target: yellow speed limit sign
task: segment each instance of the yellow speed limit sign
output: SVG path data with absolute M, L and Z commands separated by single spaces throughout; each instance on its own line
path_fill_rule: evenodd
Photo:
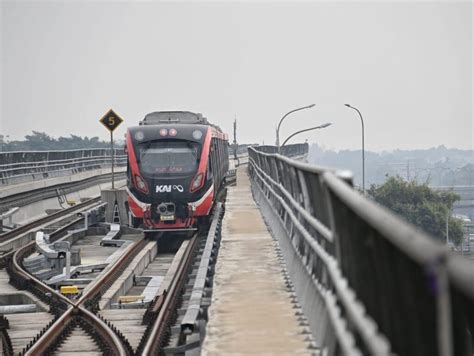
M 113 132 L 123 121 L 123 119 L 116 113 L 111 109 L 99 120 L 110 132 Z

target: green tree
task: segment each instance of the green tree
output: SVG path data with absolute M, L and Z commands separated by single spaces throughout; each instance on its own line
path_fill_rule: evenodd
M 54 148 L 55 142 L 54 138 L 53 138 L 45 133 L 40 132 L 36 131 L 32 131 L 32 135 L 26 135 L 25 138 L 26 143 L 25 141 L 26 146 L 33 147 L 37 150 L 49 150 Z
M 368 193 L 373 199 L 406 219 L 435 238 L 442 241 L 446 241 L 446 219 L 449 215 L 449 238 L 456 244 L 460 244 L 463 234 L 463 226 L 461 221 L 453 217 L 451 213 L 454 202 L 460 199 L 459 195 L 452 192 L 438 192 L 431 189 L 426 183 L 420 184 L 414 180 L 407 181 L 399 176 L 390 176 L 382 185 L 372 185 L 368 191 Z
M 60 137 L 56 139 L 42 132 L 33 131 L 31 135 L 26 135 L 24 141 L 11 141 L 2 145 L 3 151 L 20 151 L 43 150 L 68 150 L 79 149 L 102 148 L 110 148 L 110 143 L 105 141 L 100 141 L 98 137 L 95 136 L 90 138 L 86 136 L 83 138 L 79 136 L 71 134 L 70 137 Z M 118 148 L 122 146 L 119 142 L 116 142 L 114 147 Z

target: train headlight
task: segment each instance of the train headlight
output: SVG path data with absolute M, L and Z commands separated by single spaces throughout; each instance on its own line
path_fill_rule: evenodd
M 144 138 L 144 133 L 141 131 L 137 131 L 139 132 L 136 132 L 134 136 L 137 141 L 142 141 Z
M 201 188 L 204 182 L 203 175 L 203 173 L 200 173 L 196 175 L 191 184 L 190 191 L 191 192 L 193 192 Z
M 144 193 L 148 194 L 148 188 L 146 183 L 141 176 L 137 175 L 134 176 L 135 180 L 135 184 L 136 188 Z
M 201 139 L 202 135 L 203 135 L 202 131 L 198 130 L 194 130 L 196 131 L 193 131 L 192 135 L 194 139 L 198 140 Z

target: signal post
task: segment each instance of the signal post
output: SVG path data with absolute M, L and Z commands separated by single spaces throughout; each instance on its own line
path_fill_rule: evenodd
M 106 210 L 106 221 L 110 223 L 126 224 L 127 220 L 127 214 L 125 206 L 126 199 L 126 194 L 124 190 L 115 190 L 115 173 L 114 175 L 115 157 L 113 135 L 114 130 L 124 121 L 114 110 L 110 109 L 101 117 L 99 121 L 110 133 L 111 155 L 111 190 L 103 190 L 101 193 L 101 200 L 108 203 Z

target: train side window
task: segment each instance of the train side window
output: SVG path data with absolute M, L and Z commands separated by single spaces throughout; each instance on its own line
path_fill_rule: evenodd
M 126 168 L 127 182 L 130 183 L 131 181 L 131 171 L 130 164 L 128 156 L 127 157 L 127 164 Z
M 217 145 L 217 162 L 218 162 L 216 168 L 216 173 L 219 177 L 220 175 L 220 164 L 221 160 L 220 145 L 220 141 L 218 140 L 216 141 Z
M 208 181 L 212 179 L 213 178 L 212 167 L 211 168 L 212 164 L 212 160 L 210 158 L 208 161 L 207 169 L 206 178 Z

